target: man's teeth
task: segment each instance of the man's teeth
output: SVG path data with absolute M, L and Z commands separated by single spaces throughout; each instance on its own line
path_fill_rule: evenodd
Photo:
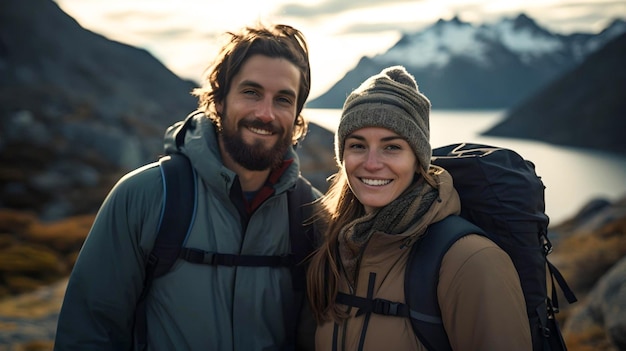
M 250 128 L 248 129 L 254 133 L 264 135 L 272 135 L 272 132 L 267 130 L 252 127 L 248 127 Z
M 392 181 L 390 180 L 383 180 L 371 179 L 361 178 L 361 181 L 366 184 L 372 186 L 380 186 L 388 184 Z

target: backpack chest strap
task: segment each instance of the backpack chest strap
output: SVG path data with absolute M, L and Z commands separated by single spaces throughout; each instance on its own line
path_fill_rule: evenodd
M 374 313 L 384 315 L 406 317 L 410 317 L 410 309 L 405 303 L 394 302 L 384 299 L 379 298 L 371 299 L 343 293 L 339 292 L 336 299 L 337 303 L 358 308 L 356 316 L 366 313 Z
M 229 254 L 210 252 L 194 248 L 181 248 L 179 258 L 192 263 L 222 266 L 253 266 L 276 267 L 292 267 L 295 262 L 294 256 L 290 254 L 286 255 L 264 256 L 260 255 L 243 255 Z
M 364 313 L 373 313 L 390 316 L 407 317 L 416 320 L 434 324 L 441 324 L 442 322 L 441 317 L 424 314 L 411 309 L 407 304 L 396 302 L 378 298 L 372 299 L 347 294 L 339 292 L 336 299 L 337 303 L 358 308 L 359 308 L 356 315 L 358 316 Z

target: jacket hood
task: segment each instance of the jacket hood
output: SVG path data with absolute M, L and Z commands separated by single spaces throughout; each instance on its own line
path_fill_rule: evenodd
M 459 215 L 461 208 L 460 198 L 453 184 L 453 179 L 450 173 L 446 170 L 438 166 L 431 165 L 431 169 L 435 170 L 434 174 L 439 185 L 439 199 L 433 205 L 429 212 L 432 216 L 431 224 L 437 222 L 445 218 L 450 215 Z
M 224 191 L 228 192 L 236 177 L 236 173 L 224 166 L 221 156 L 215 126 L 209 118 L 202 111 L 194 111 L 183 120 L 172 125 L 166 130 L 164 138 L 164 154 L 181 153 L 187 156 L 190 160 L 196 173 L 211 187 L 217 187 Z M 289 147 L 284 160 L 293 159 L 293 161 L 283 174 L 275 185 L 275 191 L 279 193 L 285 191 L 294 185 L 299 173 L 299 159 L 294 148 Z
M 458 193 L 454 187 L 452 177 L 448 171 L 438 166 L 431 165 L 431 170 L 435 170 L 434 175 L 436 180 L 439 185 L 439 196 L 433 203 L 428 211 L 423 215 L 421 219 L 408 229 L 403 235 L 411 238 L 411 242 L 423 235 L 429 225 L 440 221 L 450 215 L 459 215 L 461 208 L 460 199 Z

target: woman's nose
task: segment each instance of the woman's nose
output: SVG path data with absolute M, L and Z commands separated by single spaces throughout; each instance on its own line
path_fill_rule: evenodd
M 370 169 L 371 170 L 380 168 L 382 164 L 380 158 L 380 156 L 376 150 L 374 150 L 370 149 L 367 153 L 366 159 L 364 165 L 366 169 Z

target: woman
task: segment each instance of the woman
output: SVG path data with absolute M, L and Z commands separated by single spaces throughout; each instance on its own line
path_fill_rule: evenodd
M 414 78 L 402 67 L 395 65 L 369 78 L 346 99 L 335 140 L 335 150 L 340 170 L 334 177 L 329 190 L 321 202 L 328 225 L 323 243 L 312 257 L 308 274 L 308 294 L 318 325 L 316 336 L 316 350 L 426 350 L 416 336 L 408 318 L 364 312 L 349 306 L 344 296 L 386 300 L 404 303 L 404 272 L 411 245 L 424 234 L 428 226 L 460 211 L 460 201 L 448 171 L 430 164 L 429 122 L 430 102 L 419 90 Z M 450 345 L 455 350 L 531 350 L 531 339 L 523 296 L 517 273 L 508 255 L 487 238 L 476 234 L 470 234 L 457 241 L 445 254 L 440 271 L 437 295 Z

